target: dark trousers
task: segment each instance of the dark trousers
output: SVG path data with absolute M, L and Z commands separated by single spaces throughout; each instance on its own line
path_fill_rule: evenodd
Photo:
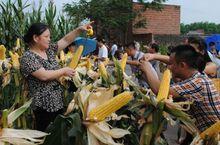
M 37 110 L 33 110 L 35 117 L 36 126 L 36 130 L 43 131 L 45 131 L 48 126 L 51 122 L 53 122 L 57 115 L 62 114 L 63 112 L 63 110 L 62 109 L 55 112 L 47 112 L 47 111 L 40 108 L 35 109 Z

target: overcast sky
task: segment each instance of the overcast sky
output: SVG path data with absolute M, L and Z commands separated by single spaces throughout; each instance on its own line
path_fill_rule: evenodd
M 202 22 L 200 21 L 206 22 L 204 21 L 212 22 L 220 24 L 220 15 L 219 17 L 220 11 L 220 0 L 167 0 L 169 1 L 165 3 L 169 4 L 180 5 L 181 7 L 181 22 L 187 24 L 195 22 Z M 58 9 L 58 10 L 62 10 L 62 7 L 64 3 L 70 3 L 73 1 L 77 1 L 75 0 L 53 0 L 55 3 Z M 47 3 L 50 0 L 42 0 L 45 2 L 43 3 Z M 33 0 L 37 3 L 38 3 L 38 0 Z M 4 0 L 2 1 L 6 1 L 8 0 Z M 30 1 L 31 2 L 32 0 L 27 0 Z M 0 0 L 1 1 L 3 0 Z
M 166 3 L 178 5 L 182 6 L 181 7 L 181 22 L 186 23 L 198 22 L 202 21 L 206 21 L 211 22 L 220 23 L 220 15 L 219 17 L 220 11 L 220 0 L 170 0 Z
M 204 21 L 219 23 L 220 25 L 220 18 L 219 13 L 220 15 L 220 0 L 167 0 L 169 1 L 165 3 L 169 4 L 180 5 L 181 7 L 181 22 L 187 24 L 195 22 L 202 22 L 200 21 L 206 22 Z M 74 0 L 54 0 L 57 6 L 61 8 L 64 2 L 65 3 L 71 2 Z

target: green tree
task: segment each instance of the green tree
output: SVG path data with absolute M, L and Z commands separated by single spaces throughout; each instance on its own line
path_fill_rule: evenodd
M 90 19 L 95 21 L 94 28 L 96 33 L 105 37 L 109 38 L 110 31 L 113 32 L 111 31 L 117 32 L 118 36 L 125 37 L 132 23 L 132 20 L 138 16 L 139 16 L 140 12 L 141 12 L 147 8 L 161 9 L 162 7 L 161 3 L 167 1 L 165 0 L 154 0 L 151 2 L 140 0 L 138 1 L 143 4 L 143 8 L 137 11 L 136 12 L 133 8 L 133 1 L 131 0 L 93 0 L 89 1 L 83 0 L 78 1 L 80 2 L 74 2 L 71 4 L 67 4 L 64 6 L 64 10 L 70 18 L 70 20 L 74 20 L 77 24 L 81 21 L 86 18 L 90 18 Z M 137 26 L 142 27 L 146 26 L 144 22 L 146 22 L 145 20 L 141 19 L 137 24 Z
M 207 34 L 213 34 L 220 33 L 220 24 L 218 24 L 207 22 L 195 22 L 197 23 L 185 24 L 181 23 L 181 34 L 185 34 L 189 32 L 190 31 L 194 31 L 199 29 L 203 29 L 206 35 Z

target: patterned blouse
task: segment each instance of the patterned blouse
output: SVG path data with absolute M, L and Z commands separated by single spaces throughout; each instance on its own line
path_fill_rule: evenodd
M 201 132 L 208 128 L 213 124 L 220 120 L 220 96 L 213 83 L 207 76 L 198 72 L 196 72 L 192 77 L 184 81 L 175 84 L 171 87 L 181 96 L 185 96 L 188 100 L 193 101 L 193 103 L 188 113 L 194 117 L 196 121 L 195 124 Z
M 63 88 L 60 83 L 56 80 L 48 81 L 41 81 L 30 74 L 38 70 L 43 67 L 46 70 L 56 70 L 60 68 L 58 63 L 55 58 L 56 55 L 58 50 L 58 45 L 56 44 L 54 45 L 50 45 L 50 46 L 46 51 L 48 59 L 47 60 L 41 57 L 35 53 L 29 50 L 25 52 L 21 59 L 21 72 L 27 81 L 29 89 L 29 96 L 33 98 L 32 107 L 33 111 L 34 110 L 38 107 L 45 110 L 49 112 L 54 112 L 59 110 L 63 108 Z

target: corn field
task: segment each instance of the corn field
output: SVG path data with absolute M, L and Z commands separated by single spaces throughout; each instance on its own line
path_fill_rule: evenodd
M 52 41 L 56 41 L 77 25 L 70 25 L 67 18 L 63 15 L 57 15 L 57 11 L 52 1 L 48 3 L 47 7 L 43 13 L 41 0 L 38 8 L 34 8 L 29 12 L 24 11 L 32 6 L 27 2 L 23 3 L 22 0 L 13 1 L 9 0 L 5 3 L 1 2 L 0 16 L 1 20 L 0 25 L 0 79 L 1 83 L 0 96 L 0 144 L 22 144 L 33 145 L 37 144 L 54 145 L 100 145 L 104 144 L 111 145 L 119 145 L 123 144 L 128 145 L 167 145 L 166 141 L 160 136 L 165 123 L 175 124 L 173 117 L 183 122 L 186 130 L 196 136 L 192 145 L 208 143 L 211 145 L 216 145 L 216 135 L 219 131 L 220 122 L 214 124 L 212 128 L 207 130 L 199 135 L 197 129 L 194 124 L 189 115 L 185 113 L 182 105 L 190 105 L 191 102 L 185 102 L 175 103 L 172 99 L 168 99 L 171 74 L 169 70 L 165 71 L 163 76 L 158 95 L 152 94 L 151 90 L 146 89 L 139 86 L 132 81 L 131 77 L 126 74 L 125 70 L 127 58 L 127 53 L 123 55 L 122 60 L 113 59 L 112 73 L 109 73 L 108 60 L 98 64 L 96 63 L 97 57 L 91 56 L 81 57 L 83 50 L 83 46 L 79 47 L 72 57 L 68 57 L 62 52 L 56 55 L 61 56 L 57 60 L 62 67 L 68 66 L 76 70 L 76 75 L 72 78 L 62 77 L 58 80 L 66 88 L 64 99 L 66 112 L 62 115 L 58 116 L 45 132 L 34 130 L 34 117 L 30 107 L 32 99 L 28 97 L 28 93 L 26 84 L 20 72 L 20 66 L 19 59 L 27 48 L 22 40 L 23 36 L 26 31 L 28 26 L 35 22 L 44 22 L 50 26 L 53 38 Z M 75 93 L 67 90 L 70 85 L 74 85 L 76 89 Z

